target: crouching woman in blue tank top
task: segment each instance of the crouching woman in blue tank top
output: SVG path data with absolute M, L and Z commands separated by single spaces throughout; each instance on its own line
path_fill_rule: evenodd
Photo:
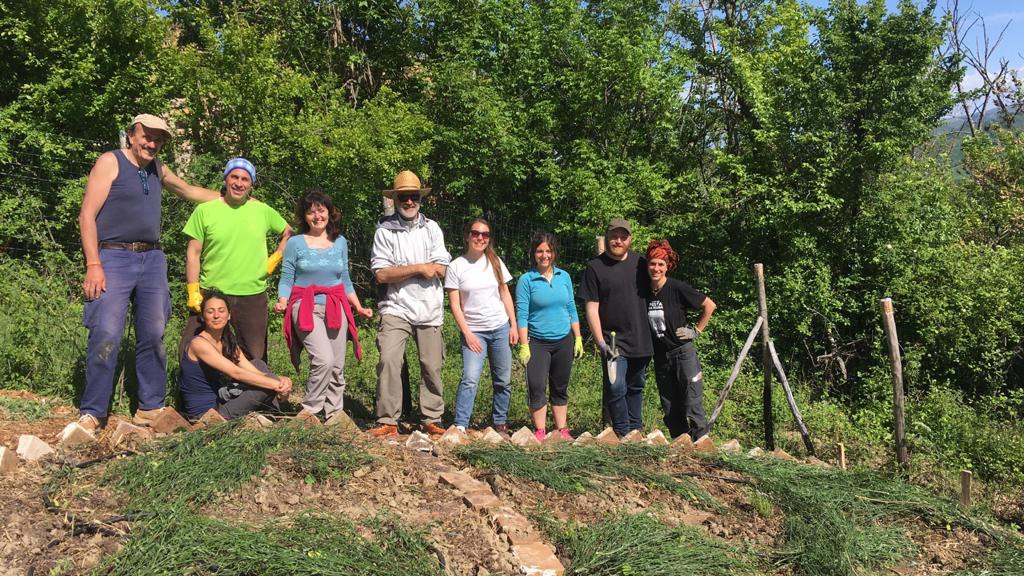
M 253 411 L 278 411 L 278 399 L 284 399 L 292 391 L 291 379 L 273 374 L 263 361 L 257 359 L 250 361 L 241 350 L 228 323 L 231 317 L 230 309 L 225 296 L 217 291 L 208 291 L 204 296 L 201 309 L 201 330 L 191 339 L 182 354 L 180 365 L 183 411 L 190 420 L 198 419 L 209 410 L 214 410 L 227 419 L 237 418 Z

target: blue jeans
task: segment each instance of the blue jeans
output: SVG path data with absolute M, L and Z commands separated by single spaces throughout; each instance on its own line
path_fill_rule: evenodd
M 651 359 L 647 357 L 628 358 L 619 356 L 616 361 L 616 380 L 610 383 L 606 361 L 602 361 L 603 379 L 608 410 L 614 432 L 621 436 L 633 430 L 642 430 L 643 391 L 645 382 L 645 371 Z
M 494 330 L 483 332 L 474 332 L 482 348 L 480 354 L 468 349 L 464 336 L 462 340 L 462 355 L 463 367 L 462 378 L 456 391 L 455 416 L 455 425 L 467 427 L 472 414 L 485 357 L 489 357 L 493 391 L 492 424 L 505 424 L 511 397 L 510 383 L 512 356 L 509 340 L 510 326 L 507 324 Z
M 167 281 L 167 265 L 164 253 L 159 250 L 141 252 L 101 249 L 100 256 L 106 280 L 106 289 L 97 299 L 86 302 L 82 321 L 89 332 L 85 364 L 85 387 L 80 404 L 80 412 L 98 417 L 107 416 L 114 385 L 114 379 L 129 303 L 133 303 L 134 317 L 134 331 L 136 336 L 135 361 L 138 384 L 138 408 L 148 410 L 163 407 L 166 394 L 166 354 L 162 337 L 170 315 L 170 296 Z

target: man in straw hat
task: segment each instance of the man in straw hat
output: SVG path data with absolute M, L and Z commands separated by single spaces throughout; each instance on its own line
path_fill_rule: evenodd
M 441 374 L 444 346 L 442 334 L 443 304 L 442 283 L 451 257 L 444 245 L 443 234 L 437 223 L 420 214 L 420 201 L 432 190 L 422 186 L 419 177 L 411 171 L 402 171 L 395 179 L 392 189 L 384 190 L 383 194 L 395 202 L 396 213 L 380 220 L 376 229 L 371 256 L 371 267 L 379 284 L 387 286 L 378 304 L 382 322 L 377 337 L 380 360 L 377 368 L 378 386 L 376 401 L 377 426 L 369 432 L 378 437 L 396 436 L 403 403 L 402 370 L 406 340 L 412 335 L 417 346 L 423 380 L 420 389 L 421 428 L 425 432 L 434 435 L 443 433 L 443 428 L 439 425 L 444 408 Z
M 85 389 L 81 398 L 79 424 L 90 431 L 105 425 L 114 385 L 113 381 L 129 303 L 133 304 L 136 341 L 135 360 L 138 383 L 138 407 L 134 421 L 146 425 L 162 410 L 166 393 L 166 359 L 163 336 L 170 312 L 166 259 L 160 245 L 162 192 L 165 188 L 182 198 L 196 203 L 218 198 L 218 192 L 187 184 L 155 157 L 171 135 L 169 127 L 160 117 L 142 113 L 134 118 L 127 135 L 127 147 L 104 153 L 97 160 L 88 177 L 79 217 L 80 233 L 86 268 L 83 286 L 85 299 L 84 323 L 89 332 L 86 357 Z
M 605 407 L 615 433 L 621 436 L 633 430 L 642 430 L 643 389 L 645 384 L 645 372 L 653 353 L 652 339 L 647 324 L 647 310 L 644 296 L 648 290 L 647 263 L 645 257 L 630 250 L 632 239 L 630 222 L 621 218 L 612 218 L 605 230 L 606 251 L 589 261 L 582 277 L 579 293 L 585 304 L 585 310 L 588 323 L 602 356 Z

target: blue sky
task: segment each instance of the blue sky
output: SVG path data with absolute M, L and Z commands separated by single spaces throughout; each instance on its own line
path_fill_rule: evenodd
M 991 43 L 1006 26 L 1001 40 L 990 61 L 990 68 L 997 67 L 1001 58 L 1007 60 L 1012 68 L 1016 68 L 1024 74 L 1024 0 L 959 0 L 959 10 L 961 15 L 968 16 L 965 22 L 969 22 L 979 15 L 983 20 Z M 967 42 L 967 46 L 981 50 L 982 28 L 979 21 L 969 32 Z M 968 73 L 964 83 L 971 87 L 975 87 L 980 83 L 977 74 Z M 938 0 L 937 14 L 943 13 L 947 5 L 947 0 Z M 823 7 L 828 5 L 828 0 L 808 0 L 810 4 Z M 887 7 L 891 10 L 897 9 L 898 0 L 886 0 Z M 915 5 L 922 6 L 927 3 L 922 0 L 914 0 Z

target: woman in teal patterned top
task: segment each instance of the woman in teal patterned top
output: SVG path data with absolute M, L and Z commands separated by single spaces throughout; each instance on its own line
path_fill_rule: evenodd
M 355 335 L 351 311 L 368 319 L 373 314 L 371 309 L 363 307 L 349 277 L 348 243 L 340 233 L 340 213 L 330 197 L 313 188 L 298 201 L 296 216 L 300 233 L 290 238 L 285 249 L 275 311 L 286 314 L 285 333 L 296 364 L 299 341 L 310 356 L 310 372 L 302 405 L 302 412 L 319 417 L 321 413 L 328 419 L 342 410 L 345 384 L 344 369 L 347 334 Z M 294 331 L 295 339 L 289 338 Z

